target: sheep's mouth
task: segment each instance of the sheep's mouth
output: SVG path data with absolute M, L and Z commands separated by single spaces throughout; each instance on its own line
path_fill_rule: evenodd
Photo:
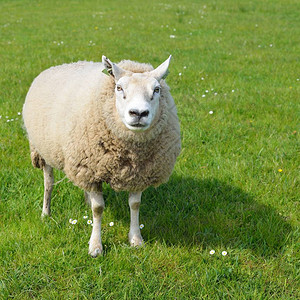
M 145 124 L 137 123 L 133 123 L 135 124 L 130 124 L 130 126 L 138 128 L 142 128 L 147 126 Z
M 141 123 L 139 122 L 135 122 L 137 123 L 127 124 L 127 126 L 128 128 L 133 131 L 143 131 L 147 129 L 149 127 L 148 124 Z

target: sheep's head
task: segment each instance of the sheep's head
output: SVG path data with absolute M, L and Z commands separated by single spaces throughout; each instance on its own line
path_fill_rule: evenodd
M 115 83 L 116 107 L 120 118 L 126 127 L 132 131 L 144 131 L 148 129 L 156 118 L 159 110 L 159 105 L 161 89 L 160 81 L 167 76 L 169 63 L 170 63 L 171 56 L 163 63 L 155 69 L 149 72 L 139 73 L 134 73 L 123 69 L 109 60 L 104 55 L 101 60 L 109 74 L 114 77 Z

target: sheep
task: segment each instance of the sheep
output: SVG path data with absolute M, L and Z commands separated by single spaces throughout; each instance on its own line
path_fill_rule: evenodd
M 129 242 L 133 247 L 141 246 L 143 242 L 139 226 L 139 210 L 142 192 L 150 186 L 156 187 L 168 180 L 173 170 L 176 159 L 181 150 L 180 129 L 176 106 L 165 81 L 171 57 L 155 69 L 150 64 L 140 63 L 125 59 L 116 65 L 103 55 L 102 62 L 79 62 L 52 67 L 44 71 L 35 78 L 27 94 L 23 109 L 23 119 L 30 147 L 32 163 L 34 167 L 42 169 L 44 174 L 44 195 L 42 216 L 49 216 L 51 197 L 54 182 L 53 168 L 62 170 L 73 183 L 84 190 L 92 209 L 93 217 L 93 226 L 89 246 L 89 254 L 94 258 L 103 252 L 101 237 L 101 218 L 105 206 L 102 191 L 102 183 L 106 182 L 116 191 L 129 191 L 130 218 Z

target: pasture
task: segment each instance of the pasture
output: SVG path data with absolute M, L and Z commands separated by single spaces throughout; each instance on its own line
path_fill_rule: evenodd
M 100 1 L 0 0 L 0 273 L 0 299 L 15 299 L 299 299 L 300 240 L 299 221 L 299 161 L 300 29 L 300 3 L 296 0 L 237 1 L 229 0 Z M 173 54 L 167 80 L 176 103 L 181 124 L 182 140 L 182 151 L 169 182 L 157 188 L 150 188 L 143 193 L 140 215 L 145 246 L 138 249 L 129 247 L 127 236 L 130 219 L 126 193 L 116 193 L 107 185 L 103 185 L 106 204 L 102 224 L 103 256 L 93 260 L 88 254 L 88 242 L 92 227 L 86 222 L 92 218 L 90 208 L 85 204 L 83 192 L 65 179 L 63 173 L 56 171 L 52 203 L 52 217 L 41 221 L 43 186 L 42 172 L 31 166 L 28 142 L 22 126 L 22 105 L 32 80 L 43 70 L 51 66 L 81 60 L 101 61 L 102 53 L 115 62 L 125 59 L 151 63 L 155 67 Z M 70 224 L 69 219 L 77 220 L 77 224 Z

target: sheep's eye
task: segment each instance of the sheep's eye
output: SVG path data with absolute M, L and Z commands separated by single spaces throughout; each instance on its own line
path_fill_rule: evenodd
M 157 86 L 154 90 L 154 93 L 159 93 L 160 92 L 160 88 L 158 87 Z
M 117 91 L 122 91 L 123 90 L 121 86 L 119 85 L 117 85 Z

